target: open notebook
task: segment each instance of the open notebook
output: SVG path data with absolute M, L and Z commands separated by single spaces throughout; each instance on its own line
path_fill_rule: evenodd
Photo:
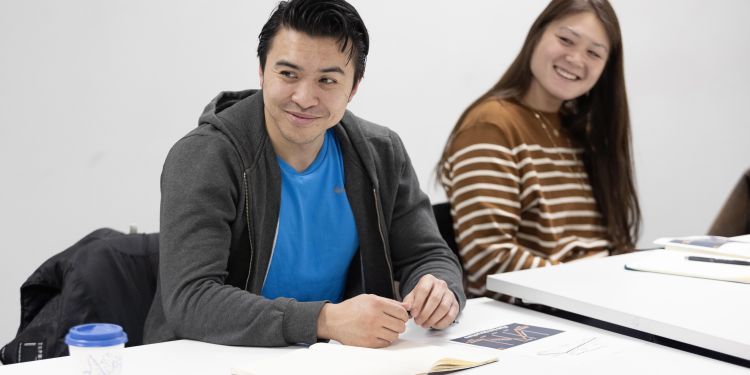
M 401 341 L 391 347 L 383 349 L 372 349 L 343 345 L 336 343 L 316 343 L 305 349 L 297 350 L 275 357 L 233 367 L 230 372 L 234 375 L 299 374 L 305 373 L 316 374 L 356 374 L 360 375 L 401 374 L 407 375 L 424 374 L 445 374 L 498 361 L 496 357 L 463 351 L 459 348 L 451 348 L 423 345 Z

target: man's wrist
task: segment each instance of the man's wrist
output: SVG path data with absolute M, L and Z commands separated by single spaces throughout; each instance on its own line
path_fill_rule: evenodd
M 317 337 L 320 339 L 332 339 L 332 336 L 330 332 L 330 328 L 328 323 L 330 318 L 331 310 L 330 310 L 334 305 L 331 303 L 325 303 L 321 309 L 318 317 L 317 324 Z

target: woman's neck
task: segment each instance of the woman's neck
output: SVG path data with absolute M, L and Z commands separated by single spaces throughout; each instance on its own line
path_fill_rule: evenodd
M 524 93 L 520 99 L 523 104 L 535 110 L 543 112 L 554 113 L 559 112 L 563 101 L 554 97 L 543 88 L 536 80 L 533 80 L 528 90 Z

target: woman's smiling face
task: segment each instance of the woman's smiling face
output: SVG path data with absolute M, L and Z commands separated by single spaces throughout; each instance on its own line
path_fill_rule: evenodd
M 529 105 L 539 110 L 557 111 L 563 101 L 572 100 L 586 93 L 596 84 L 606 65 L 610 47 L 609 39 L 604 27 L 597 17 L 592 12 L 582 12 L 569 15 L 552 22 L 548 25 L 533 52 L 530 66 L 532 74 L 532 82 L 523 99 Z

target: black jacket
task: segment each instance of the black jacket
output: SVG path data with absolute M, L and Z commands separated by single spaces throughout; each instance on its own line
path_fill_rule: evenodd
M 111 229 L 99 229 L 89 234 L 72 246 L 43 263 L 27 280 L 21 287 L 21 322 L 16 338 L 0 350 L 0 360 L 6 364 L 68 355 L 68 350 L 64 338 L 70 327 L 80 324 L 103 322 L 121 325 L 130 338 L 126 346 L 134 346 L 142 343 L 144 321 L 155 291 L 158 262 L 158 234 L 135 234 L 127 235 Z

